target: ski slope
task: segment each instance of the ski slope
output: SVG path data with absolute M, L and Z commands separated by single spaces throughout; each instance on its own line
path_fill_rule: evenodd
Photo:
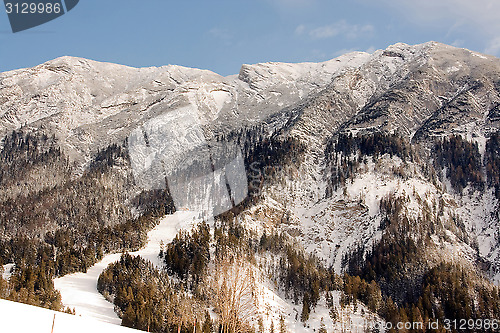
M 99 321 L 50 310 L 42 308 L 0 299 L 0 317 L 2 321 L 0 329 L 1 332 L 27 332 L 78 333 L 98 332 L 115 333 L 131 333 L 140 331 Z
M 87 318 L 91 318 L 99 321 L 117 325 L 121 325 L 121 320 L 114 311 L 114 305 L 106 300 L 97 290 L 97 280 L 102 271 L 110 264 L 119 260 L 121 256 L 121 253 L 106 255 L 102 260 L 87 270 L 87 273 L 74 273 L 54 280 L 55 288 L 60 291 L 63 304 L 75 310 L 77 315 Z M 160 262 L 158 257 L 161 242 L 166 244 L 171 242 L 180 229 L 188 229 L 193 225 L 198 222 L 198 214 L 193 212 L 185 211 L 181 211 L 168 216 L 164 217 L 156 227 L 148 233 L 148 242 L 146 246 L 138 251 L 129 253 L 132 255 L 139 255 L 145 259 L 151 261 L 154 265 L 159 266 Z

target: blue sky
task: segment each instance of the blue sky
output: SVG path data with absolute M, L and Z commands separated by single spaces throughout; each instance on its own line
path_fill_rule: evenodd
M 80 0 L 78 6 L 64 16 L 41 26 L 15 34 L 11 32 L 6 12 L 0 11 L 0 71 L 33 66 L 63 55 L 76 56 L 139 67 L 173 64 L 212 70 L 222 75 L 237 74 L 241 64 L 271 61 L 295 62 L 328 60 L 346 52 L 355 50 L 371 52 L 397 42 L 415 44 L 433 40 L 499 56 L 500 52 L 500 20 L 496 17 L 500 11 L 500 0 L 355 0 L 347 1 L 325 0 L 96 0 Z

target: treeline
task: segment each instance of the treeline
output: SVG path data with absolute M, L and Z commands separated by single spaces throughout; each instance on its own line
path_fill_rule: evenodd
M 25 239 L 17 241 L 19 243 L 14 245 L 19 245 L 24 253 L 18 254 L 23 260 L 17 261 L 12 275 L 8 281 L 3 280 L 0 274 L 0 298 L 6 299 L 31 305 L 39 306 L 58 311 L 62 311 L 63 307 L 61 301 L 61 297 L 58 291 L 54 289 L 52 278 L 54 277 L 53 253 L 50 247 L 39 248 L 38 242 Z M 4 244 L 0 244 L 0 253 L 4 254 L 11 248 L 5 248 Z M 0 261 L 0 268 L 2 264 L 3 257 Z
M 14 237 L 7 241 L 0 241 L 0 264 L 12 263 L 16 264 L 13 274 L 9 281 L 9 291 L 3 294 L 3 298 L 9 299 L 29 304 L 60 310 L 60 295 L 54 288 L 52 279 L 57 277 L 76 272 L 84 272 L 108 253 L 127 250 L 136 250 L 145 244 L 147 237 L 147 231 L 153 227 L 158 219 L 152 215 L 146 215 L 112 227 L 105 226 L 88 229 L 83 228 L 75 229 L 63 228 L 46 234 L 43 240 L 29 238 L 20 236 Z
M 486 173 L 488 184 L 489 186 L 493 186 L 495 189 L 495 194 L 497 199 L 500 199 L 500 132 L 494 132 L 487 141 L 486 146 L 485 153 Z
M 260 126 L 243 127 L 227 134 L 216 136 L 217 143 L 227 143 L 231 146 L 233 145 L 243 152 L 244 161 L 247 172 L 247 179 L 249 186 L 249 197 L 255 202 L 258 198 L 262 188 L 265 184 L 273 180 L 277 171 L 291 163 L 299 164 L 305 149 L 304 145 L 296 139 L 288 137 L 284 139 L 279 131 L 269 134 L 269 130 L 265 126 L 259 125 Z
M 180 231 L 173 240 L 172 242 L 167 245 L 165 251 L 160 251 L 160 256 L 163 260 L 168 273 L 177 277 L 183 281 L 187 281 L 190 285 L 192 290 L 199 285 L 205 273 L 210 260 L 210 242 L 211 238 L 209 226 L 205 223 L 198 225 L 196 229 L 191 232 Z
M 248 245 L 238 241 L 248 234 L 238 227 L 226 225 L 218 216 L 213 239 L 209 227 L 206 223 L 201 223 L 190 232 L 180 231 L 171 243 L 165 245 L 158 255 L 163 258 L 165 270 L 159 270 L 140 257 L 132 257 L 127 254 L 123 255 L 120 261 L 107 267 L 100 276 L 98 282 L 98 290 L 117 306 L 122 319 L 122 325 L 154 332 L 192 332 L 195 327 L 197 332 L 214 332 L 222 330 L 226 332 L 253 332 L 244 316 L 246 312 L 237 305 L 244 303 L 253 304 L 253 279 L 244 272 L 249 272 L 243 258 L 248 258 L 244 248 L 248 249 Z M 213 321 L 206 311 L 208 307 L 220 317 L 217 321 Z M 212 245 L 214 256 L 210 255 Z
M 260 238 L 258 251 L 264 256 L 268 253 L 279 258 L 278 262 L 272 264 L 271 271 L 278 284 L 284 291 L 287 298 L 293 299 L 296 304 L 302 303 L 301 321 L 308 321 L 310 312 L 315 308 L 323 292 L 334 288 L 335 275 L 323 266 L 319 260 L 313 256 L 309 255 L 296 244 L 292 243 L 288 238 L 282 234 L 276 233 L 267 234 L 265 231 Z
M 352 155 L 359 152 L 361 155 L 378 157 L 388 153 L 391 156 L 399 156 L 404 161 L 412 158 L 412 151 L 408 142 L 399 135 L 380 132 L 373 133 L 355 136 L 351 133 L 340 133 L 336 139 L 330 142 L 326 150 L 327 155 L 332 152 L 341 153 L 345 155 Z
M 415 156 L 408 141 L 397 134 L 391 134 L 379 132 L 354 136 L 352 133 L 340 133 L 328 143 L 324 153 L 327 166 L 328 178 L 327 196 L 329 196 L 341 186 L 345 185 L 346 180 L 353 178 L 358 170 L 360 163 L 367 163 L 367 157 L 371 157 L 374 160 L 385 154 L 392 156 L 399 156 L 403 161 L 409 161 L 413 160 Z
M 399 322 L 418 322 L 427 323 L 434 320 L 469 318 L 474 319 L 499 318 L 499 289 L 493 287 L 482 277 L 459 266 L 444 263 L 431 267 L 419 259 L 425 257 L 420 248 L 428 239 L 425 232 L 418 236 L 413 235 L 411 230 L 412 221 L 408 220 L 400 225 L 405 199 L 384 198 L 381 208 L 387 219 L 384 228 L 386 234 L 380 244 L 376 245 L 363 263 L 351 266 L 351 274 L 338 275 L 312 255 L 308 254 L 287 236 L 276 231 L 268 231 L 259 236 L 243 227 L 230 211 L 217 218 L 214 226 L 213 239 L 207 225 L 202 223 L 190 232 L 180 232 L 172 243 L 165 246 L 162 252 L 166 269 L 163 273 L 141 259 L 125 256 L 117 263 L 109 267 L 99 280 L 100 291 L 115 303 L 121 312 L 124 325 L 144 329 L 149 325 L 151 331 L 170 331 L 181 328 L 181 332 L 191 332 L 196 324 L 201 332 L 215 332 L 222 328 L 222 322 L 208 320 L 203 309 L 211 308 L 219 316 L 223 316 L 222 303 L 212 294 L 214 277 L 231 270 L 231 265 L 216 270 L 210 267 L 218 266 L 222 258 L 243 258 L 247 262 L 260 266 L 265 275 L 274 280 L 287 297 L 303 307 L 299 319 L 306 322 L 322 296 L 326 295 L 330 316 L 335 322 L 343 319 L 342 314 L 357 308 L 362 301 L 369 310 L 395 325 Z M 331 298 L 332 291 L 341 291 L 340 303 L 336 304 Z M 186 312 L 180 304 L 188 304 L 192 312 Z M 423 270 L 415 270 L 410 266 L 422 266 Z M 256 329 L 242 325 L 250 332 Z M 153 323 L 152 317 L 162 321 Z M 154 301 L 162 298 L 163 303 Z
M 134 257 L 124 253 L 119 261 L 108 266 L 98 278 L 98 290 L 118 308 L 122 318 L 122 325 L 129 327 L 152 332 L 192 332 L 195 325 L 197 325 L 197 331 L 200 331 L 200 323 L 195 319 L 202 318 L 203 311 L 197 300 L 186 293 L 182 287 L 172 282 L 167 274 L 153 267 L 151 263 L 138 256 Z
M 371 285 L 359 277 L 355 279 L 348 275 L 340 276 L 330 267 L 326 267 L 324 263 L 312 254 L 308 254 L 301 246 L 285 234 L 274 230 L 263 233 L 259 236 L 243 227 L 234 217 L 230 211 L 218 220 L 214 234 L 216 238 L 217 248 L 236 248 L 247 256 L 247 260 L 258 263 L 260 257 L 263 271 L 275 281 L 287 298 L 293 300 L 295 304 L 301 304 L 302 308 L 299 320 L 306 322 L 322 296 L 336 290 L 345 294 L 344 302 L 341 306 L 349 306 L 359 301 L 365 302 L 374 313 L 378 313 L 382 301 L 373 301 L 379 299 L 381 294 L 380 288 L 375 281 Z M 339 311 L 332 303 L 330 309 L 332 318 L 340 319 L 333 314 Z
M 20 195 L 26 196 L 30 193 L 40 191 L 46 188 L 55 186 L 59 184 L 67 177 L 70 170 L 70 166 L 68 160 L 61 151 L 54 136 L 49 137 L 42 133 L 25 133 L 22 131 L 14 131 L 9 135 L 5 136 L 2 141 L 4 146 L 0 151 L 0 201 L 4 201 L 8 199 L 13 199 Z
M 123 147 L 114 146 L 98 153 L 98 157 L 89 164 L 93 167 L 86 170 L 81 177 L 73 177 L 73 168 L 59 148 L 54 148 L 57 144 L 54 139 L 49 140 L 41 133 L 30 133 L 15 132 L 4 139 L 8 144 L 1 153 L 4 160 L 10 161 L 10 165 L 20 171 L 15 177 L 5 173 L 2 181 L 4 185 L 0 190 L 0 198 L 5 197 L 0 203 L 2 207 L 0 214 L 0 239 L 6 240 L 18 236 L 43 239 L 45 233 L 63 228 L 76 229 L 80 227 L 91 229 L 103 226 L 114 226 L 131 218 L 130 210 L 124 203 L 132 180 L 118 172 L 114 172 L 109 163 L 106 169 L 102 169 L 101 159 L 115 155 L 115 151 L 123 151 Z M 122 153 L 114 163 L 128 164 Z M 51 174 L 49 184 L 39 179 L 47 174 Z M 12 193 L 13 186 L 19 189 L 17 194 Z M 86 235 L 81 235 L 83 242 Z
M 486 185 L 494 187 L 496 196 L 500 199 L 500 148 L 500 132 L 494 132 L 487 140 L 484 161 L 481 157 L 477 143 L 467 141 L 457 134 L 441 140 L 436 140 L 432 149 L 433 167 L 442 180 L 446 177 L 450 182 L 454 190 L 460 193 L 469 184 L 479 190 L 483 190 Z M 378 132 L 355 136 L 351 133 L 347 134 L 343 133 L 339 134 L 326 145 L 325 154 L 329 175 L 327 193 L 329 195 L 349 179 L 355 176 L 361 163 L 366 163 L 366 158 L 370 156 L 374 159 L 385 154 L 399 157 L 404 161 L 412 161 L 416 159 L 416 154 L 410 145 L 408 141 L 396 134 Z M 394 170 L 397 175 L 405 172 Z M 486 167 L 486 175 L 483 174 L 483 167 Z M 423 166 L 426 171 L 430 166 Z M 443 169 L 446 169 L 446 174 L 442 174 Z
M 482 162 L 477 143 L 468 142 L 458 135 L 454 135 L 449 138 L 445 138 L 441 141 L 437 141 L 434 148 L 435 164 L 436 169 L 439 170 L 446 168 L 446 175 L 441 175 L 448 178 L 454 190 L 460 193 L 469 183 L 475 188 L 481 190 L 484 188 L 484 179 L 482 171 Z

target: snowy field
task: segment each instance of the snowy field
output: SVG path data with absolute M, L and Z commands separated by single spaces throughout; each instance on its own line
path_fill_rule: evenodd
M 67 314 L 29 305 L 18 303 L 0 299 L 0 316 L 3 318 L 0 330 L 2 332 L 28 332 L 79 333 L 98 332 L 115 333 L 130 333 L 139 331 L 121 326 L 113 325 L 99 321 Z
M 60 291 L 63 304 L 75 310 L 77 315 L 87 318 L 92 318 L 103 322 L 120 325 L 121 320 L 114 311 L 114 306 L 103 297 L 97 290 L 97 280 L 102 271 L 110 264 L 119 260 L 121 256 L 121 253 L 106 255 L 100 262 L 88 269 L 87 273 L 74 273 L 54 280 L 55 288 Z M 138 255 L 150 261 L 157 266 L 160 264 L 158 256 L 161 242 L 166 244 L 172 241 L 178 231 L 182 229 L 186 230 L 198 221 L 196 213 L 181 211 L 163 218 L 157 227 L 156 227 L 148 233 L 148 242 L 146 246 L 138 251 L 129 253 L 132 255 Z

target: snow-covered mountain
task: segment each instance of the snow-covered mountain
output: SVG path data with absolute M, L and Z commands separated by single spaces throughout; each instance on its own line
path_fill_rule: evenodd
M 208 138 L 242 128 L 263 124 L 269 134 L 283 130 L 281 136 L 296 138 L 307 146 L 304 163 L 299 166 L 300 184 L 288 184 L 293 190 L 280 191 L 280 204 L 293 202 L 294 210 L 304 209 L 311 212 L 296 213 L 301 228 L 317 228 L 319 224 L 307 222 L 316 214 L 326 216 L 322 204 L 326 209 L 344 212 L 345 207 L 333 208 L 331 198 L 325 201 L 324 149 L 329 139 L 340 132 L 361 133 L 377 131 L 396 133 L 425 146 L 429 138 L 458 134 L 478 143 L 483 155 L 487 136 L 499 127 L 498 106 L 500 102 L 500 62 L 498 58 L 433 42 L 414 46 L 398 43 L 372 54 L 353 52 L 323 63 L 303 63 L 299 64 L 269 63 L 242 66 L 239 75 L 224 77 L 208 71 L 175 66 L 155 68 L 135 68 L 70 57 L 62 57 L 35 67 L 0 73 L 0 133 L 6 134 L 11 130 L 21 128 L 39 128 L 58 137 L 64 150 L 75 160 L 84 163 L 98 150 L 127 138 L 134 129 L 163 114 L 168 114 L 185 106 L 190 106 Z M 461 209 L 470 232 L 475 232 L 482 239 L 481 256 L 493 264 L 498 261 L 495 203 L 491 199 L 475 196 L 475 202 L 483 209 Z M 395 188 L 380 186 L 378 178 L 372 185 L 364 189 L 370 219 L 376 215 L 377 199 Z M 405 187 L 421 181 L 417 173 Z M 353 187 L 353 197 L 359 196 L 358 189 Z M 333 235 L 344 234 L 334 228 Z M 432 190 L 432 186 L 427 183 L 425 191 Z M 359 228 L 352 228 L 357 235 Z
M 149 199 L 141 196 L 141 190 L 156 191 L 168 188 L 177 210 L 198 210 L 199 216 L 208 217 L 203 207 L 209 207 L 215 216 L 231 209 L 231 218 L 259 237 L 271 232 L 282 232 L 337 273 L 359 274 L 380 284 L 383 294 L 401 303 L 416 302 L 424 291 L 408 292 L 409 286 L 421 285 L 431 277 L 425 274 L 443 262 L 457 264 L 500 285 L 500 150 L 498 132 L 500 128 L 500 59 L 434 42 L 413 46 L 399 43 L 371 53 L 353 52 L 322 63 L 267 63 L 242 66 L 239 75 L 224 77 L 209 71 L 175 66 L 140 69 L 70 57 L 62 57 L 32 68 L 0 73 L 0 136 L 8 136 L 14 130 L 55 135 L 57 144 L 75 167 L 69 171 L 71 179 L 79 177 L 87 170 L 103 170 L 102 161 L 114 171 L 96 180 L 103 192 L 123 193 L 117 200 L 124 205 L 93 219 L 108 227 L 106 217 L 128 209 L 127 217 L 140 215 Z M 384 259 L 385 251 L 402 239 L 411 249 L 398 258 Z M 118 164 L 101 152 L 113 143 L 126 148 L 128 154 L 117 153 Z M 402 270 L 396 274 L 397 285 L 380 272 L 393 264 Z M 285 302 L 280 308 L 297 311 L 282 295 L 274 304 Z M 57 230 L 37 226 L 37 238 Z M 279 294 L 281 286 L 277 285 L 268 292 Z M 55 182 L 45 187 L 57 190 L 60 184 Z M 15 233 L 6 226 L 4 237 Z M 328 313 L 322 297 L 322 313 Z M 79 216 L 72 210 L 63 213 Z M 67 227 L 67 222 L 60 222 L 59 227 Z M 299 324 L 296 318 L 286 323 Z M 88 207 L 96 201 L 84 201 Z M 24 182 L 16 179 L 16 187 Z
M 62 57 L 32 68 L 17 70 L 0 74 L 0 93 L 2 97 L 0 109 L 1 134 L 25 126 L 40 127 L 57 134 L 73 157 L 78 159 L 112 143 L 126 138 L 134 128 L 155 117 L 184 105 L 193 105 L 198 111 L 203 124 L 214 123 L 232 127 L 239 126 L 244 122 L 257 122 L 304 99 L 312 92 L 327 85 L 334 74 L 346 68 L 359 66 L 370 55 L 361 53 L 354 53 L 323 63 L 286 64 L 272 63 L 243 66 L 239 75 L 226 78 L 209 71 L 175 66 L 166 66 L 158 68 L 135 68 L 70 57 Z

